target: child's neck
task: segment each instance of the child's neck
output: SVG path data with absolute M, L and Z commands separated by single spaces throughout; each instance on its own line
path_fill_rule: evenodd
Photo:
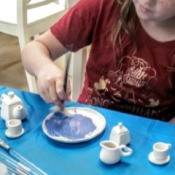
M 144 29 L 148 34 L 151 37 L 156 40 L 160 42 L 166 42 L 175 40 L 175 17 L 170 20 L 165 22 L 160 23 L 153 21 L 146 21 L 140 20 L 141 24 Z

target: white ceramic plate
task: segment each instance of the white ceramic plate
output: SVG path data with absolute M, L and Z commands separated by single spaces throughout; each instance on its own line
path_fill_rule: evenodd
M 102 133 L 106 126 L 106 121 L 104 116 L 98 112 L 94 110 L 89 108 L 79 107 L 69 107 L 64 109 L 64 113 L 60 112 L 60 111 L 52 113 L 49 114 L 44 120 L 42 126 L 44 133 L 50 138 L 54 140 L 66 143 L 75 143 L 87 141 L 96 137 L 100 134 Z

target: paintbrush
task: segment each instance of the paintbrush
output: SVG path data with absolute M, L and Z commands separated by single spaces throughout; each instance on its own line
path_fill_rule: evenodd
M 30 175 L 47 175 L 47 173 L 46 173 L 38 167 L 24 157 L 20 154 L 17 152 L 11 147 L 0 138 L 0 147 L 7 151 L 8 155 L 15 159 L 14 161 L 15 163 L 15 160 L 19 163 L 15 166 L 19 166 L 19 167 L 21 170 L 22 171 L 25 173 L 29 174 Z M 13 163 L 12 160 L 11 163 Z
M 65 94 L 67 91 L 68 78 L 69 74 L 68 76 L 69 71 L 71 56 L 71 52 L 68 52 L 66 55 L 66 64 L 64 78 L 63 87 Z M 62 111 L 63 113 L 65 104 L 64 103 L 66 102 L 63 101 L 61 106 L 55 105 L 49 109 L 53 112 Z

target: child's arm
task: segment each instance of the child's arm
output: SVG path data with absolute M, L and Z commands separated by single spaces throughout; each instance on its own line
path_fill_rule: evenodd
M 175 124 L 175 117 L 174 117 L 168 122 L 173 123 Z
M 51 103 L 53 102 L 59 105 L 65 100 L 67 95 L 65 93 L 63 89 L 63 84 L 64 72 L 52 61 L 67 52 L 67 50 L 55 37 L 50 31 L 47 31 L 47 32 L 40 36 L 35 40 L 26 45 L 22 53 L 22 61 L 26 70 L 31 74 L 35 76 L 37 80 L 38 91 L 41 96 L 46 102 Z

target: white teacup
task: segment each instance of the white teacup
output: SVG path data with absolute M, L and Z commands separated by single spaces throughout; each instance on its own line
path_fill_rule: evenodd
M 169 149 L 171 148 L 171 144 L 168 143 L 158 142 L 154 144 L 153 147 L 153 154 L 156 160 L 161 161 L 166 160 L 169 154 L 168 153 Z
M 22 123 L 20 119 L 9 119 L 11 120 L 7 120 L 6 123 L 7 130 L 6 130 L 5 134 L 7 137 L 14 138 L 21 136 L 24 132 L 24 129 L 22 127 Z
M 100 160 L 104 163 L 109 164 L 113 164 L 119 162 L 122 156 L 128 156 L 132 154 L 132 149 L 124 145 L 122 145 L 118 146 L 114 141 L 105 140 L 107 141 L 104 141 L 100 142 L 100 145 L 102 148 L 100 152 Z

